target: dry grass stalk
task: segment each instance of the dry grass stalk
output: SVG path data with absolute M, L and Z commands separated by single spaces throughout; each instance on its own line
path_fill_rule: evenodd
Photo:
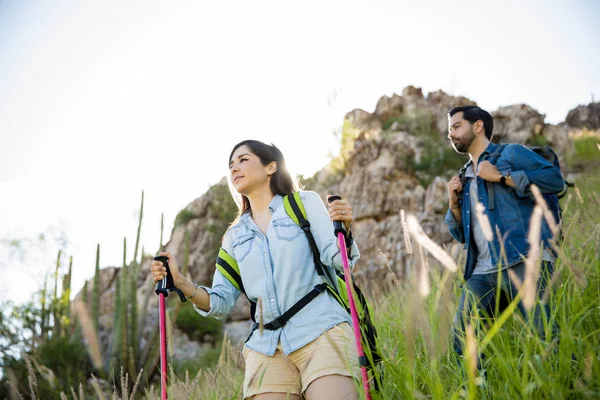
M 36 391 L 37 385 L 37 380 L 35 375 L 30 357 L 24 354 L 23 353 L 23 357 L 25 361 L 28 372 L 28 380 L 31 397 L 32 400 L 36 400 L 37 398 L 37 389 Z
M 469 380 L 474 381 L 476 375 L 478 355 L 477 352 L 477 344 L 474 329 L 470 323 L 466 327 L 466 356 L 468 368 L 468 372 Z
M 447 352 L 448 348 L 447 334 L 450 330 L 452 318 L 451 306 L 453 298 L 452 287 L 454 283 L 452 273 L 446 270 L 439 285 L 441 289 L 439 292 L 440 296 L 438 300 L 436 309 L 439 319 L 437 337 L 437 352 L 440 356 Z
M 411 241 L 404 210 L 400 211 L 402 229 L 403 231 L 404 241 L 407 254 L 411 255 L 413 253 Z
M 84 384 L 80 383 L 79 388 L 79 400 L 84 400 L 84 392 L 83 385 Z
M 540 269 L 540 242 L 541 238 L 542 208 L 538 205 L 536 205 L 532 214 L 528 238 L 530 246 L 528 256 L 525 262 L 525 276 L 523 284 L 523 305 L 529 312 L 533 307 L 536 300 L 537 285 Z
M 412 215 L 407 215 L 407 222 L 409 231 L 415 240 L 422 246 L 436 259 L 444 266 L 452 272 L 457 272 L 457 265 L 453 258 L 438 245 L 429 238 L 422 230 L 416 218 Z
M 423 298 L 429 295 L 430 291 L 429 272 L 428 265 L 425 260 L 426 258 L 422 246 L 417 242 L 416 251 L 415 255 L 417 259 L 415 264 L 416 264 L 418 269 L 416 279 L 417 277 L 417 285 L 419 293 Z
M 98 370 L 102 370 L 103 366 L 101 353 L 97 335 L 89 314 L 85 305 L 81 300 L 75 300 L 75 308 L 80 325 L 82 329 L 83 335 L 87 342 L 87 348 L 91 356 L 94 367 Z
M 389 274 L 391 278 L 392 283 L 397 287 L 401 286 L 400 285 L 400 282 L 396 274 L 392 269 L 389 263 L 387 256 L 378 248 L 377 249 L 379 253 L 383 258 L 386 266 L 389 272 Z
M 523 283 L 517 275 L 512 268 L 507 269 L 507 270 L 509 277 L 513 283 L 514 286 L 516 287 L 517 291 L 520 291 L 523 284 Z
M 140 383 L 143 372 L 143 368 L 141 368 L 139 373 L 137 377 L 134 385 L 132 389 L 131 394 L 129 398 L 129 400 L 134 400 L 139 384 Z
M 552 248 L 557 254 L 560 259 L 562 264 L 567 266 L 576 282 L 581 286 L 585 285 L 585 280 L 582 272 L 575 267 L 570 261 L 569 258 L 560 247 L 553 243 L 552 244 Z
M 123 399 L 127 399 L 129 382 L 128 381 L 128 374 L 125 374 L 124 371 L 123 367 L 121 365 L 120 372 L 121 391 L 121 395 Z M 115 387 L 115 391 L 116 393 L 116 389 Z
M 591 384 L 592 383 L 593 371 L 594 357 L 592 353 L 588 353 L 585 358 L 584 361 L 584 378 L 587 382 Z
M 477 202 L 476 207 L 476 215 L 484 236 L 488 242 L 493 242 L 493 234 L 492 230 L 491 225 L 487 216 L 485 213 L 485 207 L 481 203 Z
M 95 391 L 97 395 L 99 400 L 105 400 L 105 397 L 100 387 L 98 379 L 92 374 L 92 386 Z
M 559 226 L 557 225 L 560 221 L 556 221 L 553 214 L 548 207 L 547 203 L 543 197 L 539 189 L 536 185 L 532 184 L 531 186 L 531 190 L 537 203 L 543 210 L 543 215 L 549 226 L 553 234 L 553 238 L 557 236 L 559 232 Z
M 584 200 L 578 187 L 576 186 L 574 189 L 576 196 L 580 204 L 583 204 L 584 202 Z
M 24 400 L 24 398 L 20 393 L 17 387 L 17 379 L 14 373 L 11 369 L 6 369 L 9 387 L 9 392 L 11 399 L 15 399 Z
M 69 388 L 71 389 L 71 393 L 73 397 L 73 400 L 78 400 L 78 397 L 73 387 Z
M 259 315 L 259 332 L 260 336 L 262 336 L 264 331 L 263 309 L 262 297 L 258 297 L 257 302 L 257 307 Z
M 65 393 L 61 391 L 60 396 L 61 400 L 68 400 L 67 396 L 64 394 Z

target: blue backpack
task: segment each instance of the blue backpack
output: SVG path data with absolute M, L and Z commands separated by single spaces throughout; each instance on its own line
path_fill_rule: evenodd
M 560 192 L 556 194 L 543 194 L 543 197 L 548 207 L 553 214 L 555 222 L 558 224 L 560 230 L 557 236 L 558 241 L 562 240 L 562 208 L 559 201 L 564 197 L 569 187 L 575 187 L 574 183 L 564 181 L 564 189 Z M 560 165 L 558 157 L 554 151 L 549 146 L 525 146 L 534 152 L 556 167 L 560 169 Z M 486 182 L 488 197 L 488 209 L 492 211 L 495 207 L 495 199 L 492 182 Z M 502 143 L 497 146 L 495 151 L 488 156 L 487 160 L 494 165 L 507 144 Z M 459 171 L 459 177 L 463 186 L 466 182 L 465 174 L 468 163 Z

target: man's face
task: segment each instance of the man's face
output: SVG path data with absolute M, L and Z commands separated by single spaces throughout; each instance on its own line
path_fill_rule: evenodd
M 455 151 L 461 154 L 466 153 L 474 140 L 476 136 L 471 123 L 463 118 L 463 112 L 462 111 L 453 115 L 449 120 L 449 132 L 448 136 Z

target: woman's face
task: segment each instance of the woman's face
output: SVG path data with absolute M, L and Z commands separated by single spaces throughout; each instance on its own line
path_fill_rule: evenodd
M 256 190 L 269 189 L 269 176 L 275 172 L 274 162 L 264 167 L 259 157 L 252 153 L 248 146 L 242 145 L 235 150 L 229 164 L 230 176 L 232 183 L 237 192 L 244 195 Z

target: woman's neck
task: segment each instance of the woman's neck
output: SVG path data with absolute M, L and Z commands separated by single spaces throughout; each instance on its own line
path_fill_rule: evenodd
M 274 197 L 274 195 L 271 191 L 269 186 L 268 188 L 251 193 L 246 196 L 250 204 L 250 207 L 253 214 L 262 214 L 268 210 L 269 205 Z

